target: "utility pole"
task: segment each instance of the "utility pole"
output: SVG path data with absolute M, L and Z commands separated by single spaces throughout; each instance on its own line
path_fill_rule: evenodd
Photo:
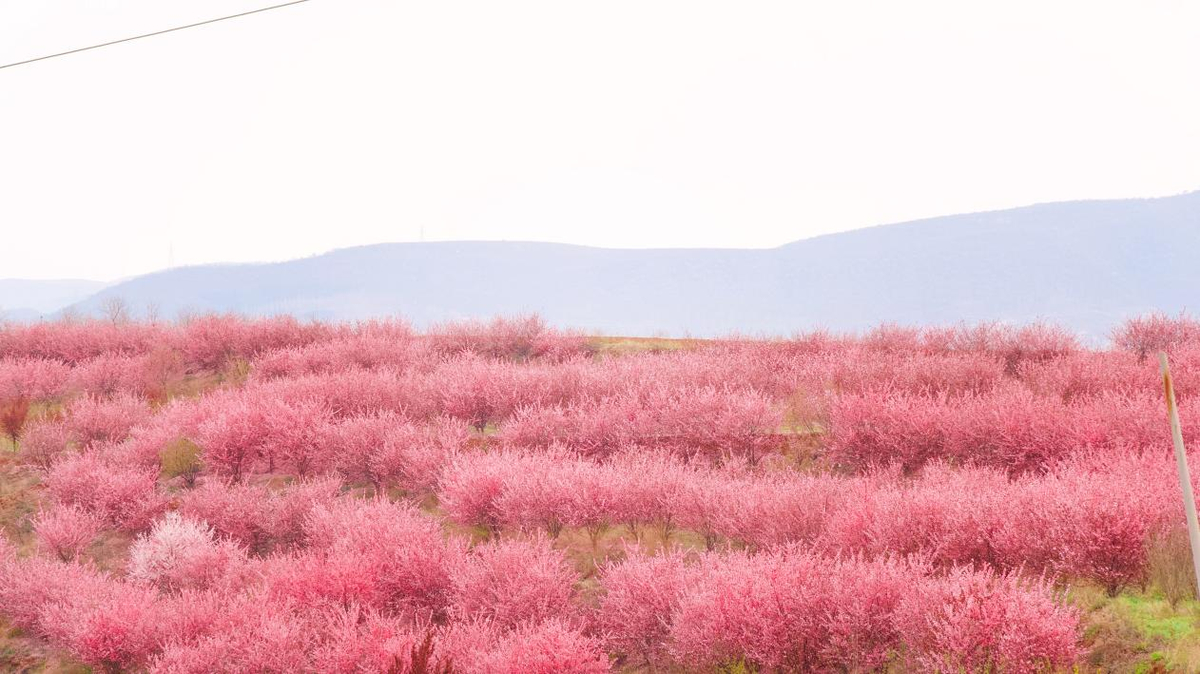
M 1196 505 L 1189 473 L 1186 454 L 1171 376 L 1166 351 L 1159 351 L 1160 369 L 1168 411 L 1181 490 L 1184 503 L 1189 538 L 1198 597 L 1200 597 L 1200 526 L 1198 522 Z

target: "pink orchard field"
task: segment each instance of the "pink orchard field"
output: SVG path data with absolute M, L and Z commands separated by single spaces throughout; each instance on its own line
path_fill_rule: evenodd
M 860 337 L 815 333 L 779 340 L 627 340 L 594 338 L 548 328 L 536 317 L 441 325 L 421 333 L 400 322 L 332 324 L 208 315 L 176 323 L 74 321 L 0 326 L 0 425 L 3 432 L 4 537 L 0 542 L 0 610 L 10 638 L 45 663 L 82 663 L 104 672 L 813 672 L 1045 672 L 1085 670 L 1103 656 L 1072 588 L 1093 588 L 1099 597 L 1154 591 L 1162 566 L 1155 542 L 1177 535 L 1184 521 L 1155 353 L 1170 353 L 1188 446 L 1200 448 L 1200 323 L 1154 315 L 1124 323 L 1100 349 L 1052 326 L 881 327 Z

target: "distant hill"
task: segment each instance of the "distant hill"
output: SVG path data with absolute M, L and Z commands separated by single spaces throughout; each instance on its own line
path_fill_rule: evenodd
M 12 320 L 33 320 L 43 315 L 50 314 L 68 305 L 81 301 L 108 285 L 104 282 L 84 280 L 42 280 L 0 279 L 0 317 Z
M 324 319 L 354 319 L 400 314 L 419 325 L 446 319 L 537 312 L 553 324 L 617 334 L 786 334 L 819 326 L 839 331 L 865 329 L 885 321 L 906 324 L 991 320 L 1022 322 L 1045 319 L 1100 337 L 1124 317 L 1154 310 L 1173 312 L 1200 307 L 1200 191 L 1166 198 L 1067 202 L 893 224 L 797 241 L 774 249 L 606 249 L 548 243 L 476 242 L 383 244 L 334 251 L 320 256 L 280 263 L 188 267 L 142 276 L 108 287 L 74 306 L 81 312 L 96 312 L 105 298 L 122 297 L 134 311 L 153 304 L 163 317 L 182 311 L 235 311 L 253 315 L 281 313 Z

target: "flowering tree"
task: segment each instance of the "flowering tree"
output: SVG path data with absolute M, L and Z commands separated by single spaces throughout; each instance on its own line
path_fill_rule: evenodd
M 59 504 L 79 507 L 99 517 L 108 525 L 131 531 L 143 530 L 165 507 L 165 497 L 156 490 L 157 470 L 148 471 L 139 467 L 123 467 L 110 464 L 94 451 L 63 459 L 53 464 L 45 477 L 45 485 L 48 492 Z
M 39 512 L 32 523 L 40 548 L 51 553 L 63 561 L 72 561 L 91 544 L 103 527 L 104 523 L 99 517 L 84 509 L 73 506 L 60 506 Z
M 536 623 L 551 618 L 569 618 L 573 613 L 572 600 L 576 575 L 559 552 L 554 550 L 544 541 L 535 538 L 531 541 L 502 541 L 479 546 L 453 570 L 451 577 L 450 613 L 455 619 L 464 621 L 485 620 L 500 628 L 512 628 L 526 622 Z
M 243 565 L 243 553 L 235 545 L 217 540 L 211 527 L 202 522 L 183 517 L 172 511 L 154 524 L 149 532 L 139 537 L 131 548 L 127 575 L 130 580 L 153 585 L 163 590 L 179 590 L 187 588 L 204 589 L 224 577 L 236 574 Z

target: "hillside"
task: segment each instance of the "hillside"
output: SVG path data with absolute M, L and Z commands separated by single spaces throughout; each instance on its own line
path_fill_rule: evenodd
M 1200 305 L 1200 192 L 1154 199 L 1065 202 L 892 224 L 798 241 L 773 249 L 605 249 L 546 243 L 508 242 L 381 243 L 282 263 L 188 267 L 142 276 L 108 287 L 74 306 L 84 312 L 96 311 L 106 298 L 121 297 L 135 310 L 152 304 L 166 317 L 181 311 L 235 311 L 253 315 L 289 313 L 304 317 L 346 320 L 401 313 L 420 326 L 439 320 L 536 311 L 553 324 L 611 333 L 716 335 L 733 332 L 783 334 L 812 327 L 857 331 L 885 321 L 912 324 L 989 320 L 1023 322 L 1044 318 L 1089 334 L 1101 335 L 1122 318 L 1151 310 L 1175 312 Z

